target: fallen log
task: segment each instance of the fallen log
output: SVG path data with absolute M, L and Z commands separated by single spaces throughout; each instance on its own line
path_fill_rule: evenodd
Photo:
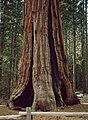
M 80 116 L 84 117 L 82 116 L 88 116 L 88 112 L 31 112 L 31 115 L 37 115 L 50 116 L 68 116 L 71 117 L 69 116 L 74 117 L 76 116 L 76 117 Z M 19 115 L 27 115 L 27 112 L 19 112 Z
M 20 118 L 26 115 L 7 115 L 5 116 L 0 116 L 0 120 L 11 120 L 9 119 L 14 120 L 15 120 L 18 119 L 16 120 L 20 119 L 22 119 Z

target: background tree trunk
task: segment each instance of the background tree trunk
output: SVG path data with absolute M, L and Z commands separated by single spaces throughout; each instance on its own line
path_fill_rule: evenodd
M 81 21 L 81 33 L 82 39 L 81 37 L 82 41 L 81 39 L 82 47 L 82 81 L 83 93 L 86 93 L 86 81 L 85 83 L 86 79 L 86 52 L 85 54 L 86 50 L 85 51 L 86 47 L 85 36 L 85 16 L 84 18 L 85 14 L 84 16 L 85 12 L 84 14 L 85 9 L 84 11 L 85 5 L 85 0 L 83 0 L 83 7 L 82 5 L 83 11 L 82 10 L 83 14 L 83 19 Z
M 64 44 L 63 39 L 61 22 L 60 17 L 60 13 L 59 0 L 32 0 L 34 1 L 29 0 L 25 0 L 23 27 L 24 25 L 24 45 L 22 55 L 20 71 L 18 83 L 15 89 L 12 94 L 8 103 L 9 107 L 14 108 L 24 108 L 27 106 L 31 106 L 35 110 L 50 111 L 55 110 L 56 106 L 64 106 L 62 105 L 67 104 L 71 105 L 73 104 L 80 103 L 79 102 L 75 96 L 71 85 L 69 79 L 68 75 L 67 60 L 64 48 Z
M 85 81 L 86 87 L 86 93 L 88 93 L 88 73 L 87 75 L 88 71 L 88 1 L 86 0 L 85 1 L 85 9 L 86 17 L 85 21 L 86 27 L 86 32 L 85 30 L 86 34 L 85 38 L 86 42 L 86 83 Z
M 74 43 L 74 47 L 73 60 L 73 88 L 75 92 L 76 89 L 76 37 L 75 24 L 75 0 L 73 0 L 73 37 Z

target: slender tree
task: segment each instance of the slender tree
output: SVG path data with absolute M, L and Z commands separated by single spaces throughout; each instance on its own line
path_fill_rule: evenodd
M 2 54 L 3 48 L 3 44 L 1 39 L 2 39 L 1 35 L 2 33 L 1 28 L 2 30 L 2 16 L 1 15 L 2 15 L 0 11 L 0 81 L 1 81 L 2 77 Z M 2 1 L 0 0 L 0 10 L 1 12 L 2 10 Z
M 86 47 L 86 83 L 85 81 L 86 87 L 86 93 L 88 93 L 88 73 L 87 75 L 88 71 L 88 1 L 86 0 L 85 1 L 85 11 L 86 15 L 85 20 L 86 27 L 85 25 L 86 30 L 85 28 L 85 33 Z
M 32 0 L 34 1 L 29 0 L 25 0 L 24 3 L 24 17 L 23 21 L 24 31 L 24 45 L 22 54 L 20 71 L 18 83 L 10 98 L 8 102 L 8 106 L 13 109 L 20 108 L 24 108 L 27 106 L 32 106 L 33 109 L 37 111 L 37 110 L 48 111 L 54 110 L 56 108 L 56 104 L 58 106 L 64 106 L 65 104 L 70 105 L 74 104 L 79 103 L 79 102 L 75 95 L 69 80 L 67 64 L 67 60 L 65 52 L 63 39 L 61 22 L 60 15 L 60 11 L 59 0 Z
M 75 90 L 76 89 L 75 84 L 76 86 L 75 80 L 76 74 L 75 76 L 76 70 L 75 72 L 76 68 L 76 35 L 75 22 L 75 0 L 73 0 L 73 36 L 74 46 L 74 50 L 73 54 L 74 52 L 73 57 L 73 89 Z
M 85 74 L 86 74 L 85 65 L 86 67 L 85 63 L 86 61 L 85 54 L 86 56 L 85 51 L 85 47 L 86 49 L 85 44 L 85 11 L 84 13 L 85 9 L 84 11 L 85 5 L 85 0 L 83 0 L 82 11 L 83 15 L 82 13 L 83 19 L 81 19 L 81 42 L 82 46 L 81 44 L 82 48 L 81 47 L 82 51 L 82 80 L 83 86 L 82 84 L 83 89 L 83 93 L 87 92 L 86 91 L 85 89 L 86 87 L 85 84 L 86 86 L 85 81 L 85 77 L 86 79 Z

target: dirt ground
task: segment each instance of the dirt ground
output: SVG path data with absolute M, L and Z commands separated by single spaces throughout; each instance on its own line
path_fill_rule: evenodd
M 65 107 L 64 109 L 58 109 L 58 112 L 88 112 L 88 104 L 84 104 L 82 103 L 88 103 L 88 99 L 84 100 L 85 99 L 81 99 L 81 103 L 83 104 L 81 104 Z M 32 116 L 32 120 L 88 120 L 88 118 L 86 117 L 68 117 L 62 116 L 64 117 L 60 116 L 55 117 L 53 116 L 54 117 L 49 116 L 51 117 L 47 116 L 48 117 L 42 116 Z M 5 105 L 0 105 L 0 116 L 8 115 L 12 115 L 19 114 L 19 111 L 13 110 L 8 109 Z
M 19 113 L 19 111 L 7 109 L 9 108 L 4 105 L 0 105 L 0 116 L 9 115 L 14 115 Z
M 55 117 L 49 117 L 40 116 L 36 117 L 33 117 L 33 120 L 88 120 L 88 118 L 84 117 L 86 118 L 80 117 L 63 117 L 65 116 L 61 117 L 60 116 L 58 117 L 59 116 Z

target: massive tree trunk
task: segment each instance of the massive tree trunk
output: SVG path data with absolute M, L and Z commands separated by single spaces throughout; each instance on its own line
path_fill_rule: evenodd
M 68 73 L 67 64 L 67 60 L 64 48 L 64 44 L 63 40 L 61 23 L 60 16 L 59 0 L 25 0 L 24 5 L 24 18 L 23 22 L 24 30 L 24 45 L 22 55 L 20 71 L 18 83 L 9 100 L 8 104 L 10 108 L 20 108 L 18 107 L 24 108 L 27 106 L 32 106 L 33 109 L 37 111 L 37 110 L 48 111 L 54 110 L 57 106 L 62 106 L 66 104 L 72 105 L 73 104 L 78 103 L 78 101 L 73 92 L 72 87 L 69 80 Z

